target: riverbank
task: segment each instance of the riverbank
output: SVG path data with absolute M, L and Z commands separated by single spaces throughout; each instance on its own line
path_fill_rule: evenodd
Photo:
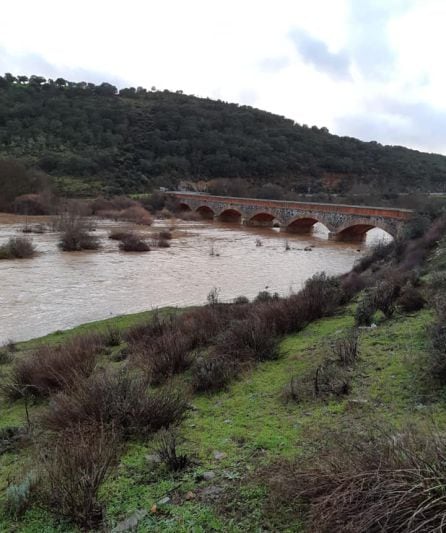
M 360 337 L 360 360 L 354 374 L 351 394 L 346 398 L 319 403 L 284 404 L 280 395 L 292 376 L 314 364 L 315 358 L 322 358 L 327 345 L 326 340 L 353 325 L 353 309 L 349 308 L 336 316 L 323 319 L 309 326 L 301 333 L 284 337 L 280 348 L 282 356 L 278 361 L 265 363 L 229 387 L 227 391 L 210 396 L 199 396 L 193 399 L 194 410 L 183 426 L 183 436 L 186 440 L 182 450 L 196 458 L 198 465 L 179 475 L 168 474 L 156 463 L 152 462 L 153 451 L 151 442 L 134 442 L 121 459 L 118 471 L 106 482 L 100 494 L 107 510 L 106 521 L 111 528 L 141 510 L 138 531 L 255 531 L 258 524 L 274 530 L 295 531 L 298 526 L 292 509 L 270 508 L 267 487 L 254 473 L 269 463 L 304 453 L 314 446 L 320 432 L 329 427 L 341 427 L 380 419 L 403 425 L 407 422 L 424 421 L 429 417 L 440 427 L 446 427 L 446 408 L 440 398 L 425 404 L 420 383 L 421 362 L 426 350 L 426 328 L 433 318 L 429 311 L 422 311 L 409 316 L 400 315 L 389 321 L 382 321 L 377 328 L 363 331 Z M 54 521 L 53 516 L 34 508 L 16 522 L 3 514 L 0 519 L 1 530 L 32 532 L 77 531 L 67 523 Z M 5 489 L 12 479 L 18 480 L 32 467 L 26 450 L 7 452 L 0 457 L 0 500 L 4 501 Z M 1 407 L 0 427 L 25 424 L 24 405 L 8 406 L 2 402 Z M 112 319 L 98 323 L 99 328 L 128 326 L 148 317 L 144 314 Z M 77 333 L 92 331 L 92 325 L 48 337 L 44 341 L 62 341 Z M 19 351 L 33 348 L 39 340 L 19 345 Z M 31 416 L 36 416 L 42 407 L 37 405 L 30 408 Z

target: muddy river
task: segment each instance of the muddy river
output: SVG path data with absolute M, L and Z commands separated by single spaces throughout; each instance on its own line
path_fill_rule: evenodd
M 364 243 L 341 243 L 329 241 L 323 227 L 316 226 L 312 234 L 306 236 L 281 233 L 276 229 L 264 229 L 212 222 L 189 222 L 177 220 L 159 220 L 150 228 L 136 228 L 148 236 L 162 228 L 175 227 L 170 248 L 153 250 L 147 253 L 127 253 L 119 251 L 117 243 L 107 238 L 109 232 L 118 226 L 110 221 L 98 221 L 96 235 L 101 238 L 102 248 L 98 251 L 67 253 L 60 252 L 57 247 L 58 233 L 52 232 L 31 236 L 39 254 L 31 259 L 0 261 L 0 344 L 10 340 L 26 340 L 91 321 L 164 306 L 183 306 L 205 303 L 207 295 L 215 286 L 222 301 L 229 301 L 242 294 L 252 299 L 261 289 L 286 295 L 298 290 L 307 278 L 319 271 L 335 274 L 346 272 L 371 244 L 386 238 L 386 234 L 380 230 L 370 230 Z M 10 237 L 20 235 L 25 221 L 20 217 L 0 215 L 0 246 Z

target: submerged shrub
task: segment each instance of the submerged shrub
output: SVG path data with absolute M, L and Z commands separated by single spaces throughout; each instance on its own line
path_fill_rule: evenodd
M 56 224 L 61 234 L 58 246 L 63 251 L 97 250 L 100 246 L 98 238 L 89 234 L 92 228 L 90 223 L 82 216 L 74 210 L 69 210 L 60 216 Z
M 119 241 L 124 240 L 133 234 L 134 233 L 129 230 L 118 229 L 110 232 L 108 238 L 112 240 L 116 240 Z
M 119 245 L 119 249 L 126 252 L 146 252 L 150 251 L 150 247 L 145 240 L 136 234 L 130 233 L 122 239 Z
M 5 259 L 19 259 L 30 258 L 35 255 L 36 251 L 31 239 L 23 237 L 14 237 L 9 239 L 7 243 L 0 246 L 0 260 Z

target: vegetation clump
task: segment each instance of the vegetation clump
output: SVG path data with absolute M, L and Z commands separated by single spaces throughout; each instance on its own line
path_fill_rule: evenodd
M 19 259 L 32 258 L 36 254 L 36 250 L 31 240 L 27 238 L 23 237 L 11 237 L 8 242 L 0 246 L 0 260 L 13 259 Z
M 151 250 L 150 247 L 145 240 L 138 235 L 134 233 L 129 233 L 122 238 L 119 247 L 120 250 L 126 252 L 147 252 Z
M 87 250 L 97 250 L 100 246 L 98 238 L 90 234 L 91 227 L 84 217 L 74 210 L 68 210 L 67 212 L 60 216 L 57 225 L 61 234 L 59 242 L 59 248 L 63 251 L 69 252 Z

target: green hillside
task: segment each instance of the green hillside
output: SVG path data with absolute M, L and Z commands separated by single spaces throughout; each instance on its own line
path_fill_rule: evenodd
M 6 73 L 0 80 L 0 157 L 18 159 L 28 167 L 35 167 L 54 177 L 61 188 L 81 192 L 136 193 L 160 186 L 174 187 L 181 180 L 209 180 L 217 178 L 248 178 L 253 184 L 277 183 L 289 191 L 301 192 L 327 190 L 342 192 L 360 184 L 391 192 L 444 190 L 446 179 L 446 157 L 397 147 L 383 146 L 375 142 L 363 142 L 353 138 L 331 135 L 326 128 L 296 124 L 292 120 L 250 107 L 165 91 L 128 88 L 119 90 L 109 84 L 73 83 L 62 79 L 50 80 L 37 76 L 13 76 Z

